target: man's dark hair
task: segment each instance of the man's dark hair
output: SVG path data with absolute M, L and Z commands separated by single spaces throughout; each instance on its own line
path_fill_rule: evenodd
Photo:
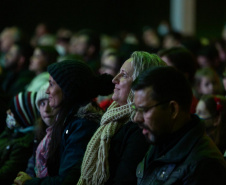
M 177 102 L 181 107 L 184 110 L 189 111 L 190 109 L 191 104 L 192 100 L 192 90 L 190 85 L 188 81 L 183 74 L 183 73 L 176 69 L 172 67 L 166 66 L 168 67 L 153 67 L 149 69 L 143 73 L 133 82 L 132 87 L 133 90 L 139 90 L 143 89 L 147 87 L 151 87 L 153 91 L 154 92 L 150 95 L 152 99 L 160 102 L 165 101 L 169 101 L 173 100 Z
M 160 57 L 166 56 L 170 61 L 171 64 L 172 62 L 172 65 L 182 72 L 188 74 L 188 79 L 190 82 L 192 84 L 194 80 L 194 76 L 197 69 L 197 62 L 195 56 L 187 49 L 183 47 L 172 47 L 174 48 L 160 50 L 158 54 L 159 54 Z

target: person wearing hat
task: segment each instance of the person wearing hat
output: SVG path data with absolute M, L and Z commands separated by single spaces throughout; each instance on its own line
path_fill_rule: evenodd
M 32 177 L 36 177 L 40 173 L 45 174 L 46 172 L 45 165 L 41 165 L 46 162 L 46 157 L 44 156 L 48 153 L 45 151 L 48 145 L 49 140 L 51 132 L 51 126 L 54 120 L 58 110 L 57 109 L 53 109 L 49 106 L 49 102 L 48 99 L 49 95 L 45 93 L 50 83 L 46 83 L 41 87 L 37 93 L 37 96 L 35 102 L 36 106 L 40 113 L 40 119 L 38 119 L 36 124 L 35 131 L 34 145 L 33 154 L 30 158 L 27 166 L 26 173 Z
M 86 147 L 90 139 L 98 127 L 102 114 L 103 114 L 101 110 L 92 100 L 99 95 L 107 95 L 112 93 L 114 86 L 112 83 L 112 76 L 105 74 L 97 76 L 85 62 L 76 60 L 66 60 L 59 63 L 55 63 L 48 66 L 48 71 L 50 75 L 49 82 L 49 86 L 46 91 L 49 96 L 49 104 L 53 109 L 57 109 L 59 110 L 55 119 L 52 125 L 52 130 L 48 147 L 48 151 L 46 164 L 47 173 L 45 176 L 41 177 L 32 178 L 23 172 L 19 172 L 17 177 L 14 181 L 15 184 L 27 184 L 25 185 L 34 184 L 61 184 L 65 177 L 72 167 L 77 167 L 77 171 L 79 171 Z
M 39 116 L 38 112 L 35 105 L 36 92 L 21 92 L 13 97 L 10 109 L 7 110 L 6 126 L 4 130 L 0 136 L 0 183 L 6 185 L 10 185 L 13 183 L 13 179 L 20 170 L 25 170 L 26 168 L 29 157 L 32 155 L 34 134 L 33 133 L 34 127 L 33 125 L 35 121 Z

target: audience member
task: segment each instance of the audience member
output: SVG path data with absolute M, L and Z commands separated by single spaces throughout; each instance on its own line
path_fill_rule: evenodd
M 19 43 L 14 43 L 14 44 L 7 53 L 6 55 L 6 59 L 5 68 L 7 70 L 6 74 L 3 78 L 2 85 L 3 90 L 10 96 L 14 96 L 18 93 L 24 90 L 26 85 L 30 83 L 34 76 L 34 73 L 28 70 L 29 62 L 30 58 L 32 54 L 33 50 L 30 45 L 26 44 L 27 43 L 17 42 Z
M 42 37 L 44 37 L 49 34 L 49 29 L 47 23 L 41 22 L 43 23 L 38 23 L 36 26 L 34 34 L 31 38 L 30 43 L 34 48 L 39 45 L 40 45 L 40 41 Z
M 49 79 L 49 75 L 47 71 L 48 64 L 49 65 L 55 62 L 56 62 L 59 55 L 55 48 L 52 46 L 37 46 L 34 51 L 32 56 L 30 60 L 29 70 L 34 72 L 36 76 L 34 77 L 30 83 L 26 86 L 26 90 L 29 91 L 38 91 L 42 85 L 43 86 Z
M 72 36 L 72 31 L 68 29 L 64 28 L 61 28 L 57 30 L 56 48 L 60 56 L 62 57 L 69 54 L 70 40 Z
M 36 92 L 21 92 L 15 96 L 14 96 L 10 107 L 7 111 L 7 116 L 6 123 L 7 127 L 5 127 L 4 131 L 0 135 L 0 178 L 1 184 L 7 185 L 11 185 L 13 182 L 13 178 L 17 175 L 18 171 L 26 169 L 27 163 L 30 156 L 32 155 L 33 141 L 34 133 L 33 135 L 34 123 L 39 116 L 38 112 L 35 105 Z
M 100 67 L 100 35 L 93 30 L 89 29 L 83 29 L 85 30 L 80 30 L 73 39 L 74 39 L 72 43 L 71 41 L 71 46 L 70 50 L 72 53 L 70 54 L 74 54 L 82 56 L 84 60 L 92 69 L 97 74 Z M 73 49 L 72 47 L 73 45 Z
M 197 60 L 199 67 L 199 68 L 210 67 L 214 69 L 218 74 L 219 75 L 221 76 L 223 71 L 223 64 L 220 60 L 220 57 L 217 49 L 215 45 L 210 43 L 209 45 L 202 46 L 199 50 L 197 56 Z
M 133 93 L 131 90 L 131 84 L 141 72 L 153 66 L 163 66 L 167 65 L 156 55 L 140 51 L 135 51 L 128 60 L 125 61 L 121 68 L 119 73 L 115 76 L 112 82 L 116 85 L 114 91 L 112 98 L 114 101 L 107 110 L 107 111 L 103 116 L 101 120 L 100 126 L 88 144 L 81 168 L 81 176 L 77 185 L 88 184 L 96 184 L 100 185 L 105 184 L 109 185 L 112 184 L 137 184 L 136 176 L 135 173 L 137 165 L 146 152 L 149 145 L 145 141 L 145 139 L 142 134 L 137 125 L 133 123 L 130 119 L 134 112 L 130 106 L 133 101 Z M 71 176 L 71 183 L 68 179 L 64 184 L 74 184 L 78 179 L 74 178 L 75 172 L 70 174 Z
M 192 90 L 188 81 L 181 72 L 172 67 L 158 67 L 152 68 L 141 75 L 133 85 L 133 90 L 136 92 L 134 98 L 136 114 L 134 120 L 139 125 L 147 139 L 152 145 L 141 163 L 137 166 L 137 176 L 139 185 L 156 184 L 200 184 L 211 185 L 216 184 L 221 185 L 226 184 L 226 163 L 223 156 L 210 138 L 206 135 L 204 126 L 197 116 L 190 114 L 190 108 L 192 100 Z
M 226 98 L 223 96 L 217 95 L 219 96 L 209 95 L 203 95 L 200 100 L 198 104 L 196 109 L 196 113 L 199 117 L 200 119 L 204 120 L 205 126 L 208 136 L 210 136 L 214 142 L 218 147 L 220 151 L 224 154 L 226 150 Z
M 58 109 L 52 109 L 49 105 L 49 99 L 48 101 L 49 95 L 45 93 L 49 85 L 49 83 L 45 83 L 40 89 L 37 93 L 37 96 L 35 102 L 36 106 L 40 113 L 40 119 L 38 119 L 35 125 L 35 130 L 34 147 L 33 154 L 30 158 L 27 166 L 26 173 L 32 177 L 39 177 L 44 175 L 47 173 L 46 164 L 47 152 L 44 152 L 48 150 L 48 141 L 50 137 L 52 124 L 58 111 Z
M 7 52 L 8 52 L 15 42 L 19 42 L 21 39 L 21 32 L 19 28 L 17 27 L 5 27 L 1 33 L 0 38 L 0 66 L 4 68 L 5 66 L 5 56 Z
M 150 53 L 157 53 L 161 47 L 161 41 L 159 35 L 158 35 L 156 30 L 155 29 L 148 26 L 145 26 L 143 29 L 142 35 L 142 39 L 144 44 L 144 50 L 149 52 Z
M 222 95 L 223 93 L 223 89 L 222 82 L 219 76 L 214 69 L 207 67 L 203 68 L 202 68 L 196 71 L 195 75 L 194 88 L 194 94 L 197 99 L 200 99 L 202 95 L 208 94 L 217 95 L 217 94 Z
M 46 170 L 43 176 L 33 178 L 23 172 L 19 172 L 18 175 L 14 181 L 15 184 L 50 184 L 61 184 L 64 178 L 73 166 L 76 171 L 80 172 L 80 167 L 87 144 L 99 125 L 99 122 L 103 112 L 92 101 L 98 94 L 105 95 L 111 93 L 113 88 L 111 81 L 112 77 L 109 75 L 96 76 L 88 65 L 81 61 L 63 61 L 59 63 L 55 63 L 48 66 L 48 71 L 50 75 L 49 82 L 49 86 L 46 92 L 49 96 L 49 105 L 54 109 L 59 109 L 56 118 L 52 124 L 50 136 L 47 144 L 48 148 L 44 151 L 44 155 L 48 157 L 44 159 L 42 168 Z
M 194 76 L 197 69 L 197 62 L 195 57 L 190 51 L 183 47 L 174 47 L 167 49 L 163 49 L 158 52 L 158 54 L 161 58 L 164 62 L 165 61 L 168 66 L 172 66 L 181 71 L 189 81 L 191 85 L 192 86 L 193 86 L 194 80 Z M 198 100 L 193 96 L 191 109 L 191 113 L 195 113 L 196 106 L 198 102 Z
M 171 31 L 169 32 L 163 37 L 163 41 L 162 46 L 163 48 L 168 49 L 172 47 L 176 47 L 181 46 L 182 38 L 183 37 L 181 33 L 175 31 Z

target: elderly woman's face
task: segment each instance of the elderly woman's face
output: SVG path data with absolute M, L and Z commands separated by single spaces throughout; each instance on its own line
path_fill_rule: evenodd
M 49 79 L 49 86 L 46 91 L 47 94 L 49 94 L 49 103 L 50 107 L 55 108 L 53 109 L 58 108 L 61 106 L 63 99 L 63 92 L 59 85 L 58 85 L 54 79 L 50 76 Z
M 123 105 L 127 104 L 127 99 L 131 89 L 131 85 L 133 81 L 132 76 L 134 71 L 133 67 L 131 63 L 132 59 L 131 58 L 126 61 L 125 62 L 122 66 L 119 73 L 118 73 L 112 81 L 115 85 L 114 94 L 113 93 L 112 99 L 118 103 L 119 105 Z

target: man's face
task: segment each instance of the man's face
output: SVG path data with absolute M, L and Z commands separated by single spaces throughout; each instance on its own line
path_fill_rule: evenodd
M 6 55 L 5 68 L 8 69 L 15 69 L 17 65 L 17 63 L 19 59 L 20 56 L 19 55 L 17 46 L 13 45 L 7 53 Z
M 148 87 L 143 89 L 135 91 L 134 103 L 137 110 L 134 119 L 135 122 L 137 122 L 143 133 L 149 142 L 153 144 L 159 143 L 166 136 L 171 133 L 172 128 L 169 105 L 167 107 L 168 102 L 166 103 L 157 102 L 151 98 L 152 88 Z

